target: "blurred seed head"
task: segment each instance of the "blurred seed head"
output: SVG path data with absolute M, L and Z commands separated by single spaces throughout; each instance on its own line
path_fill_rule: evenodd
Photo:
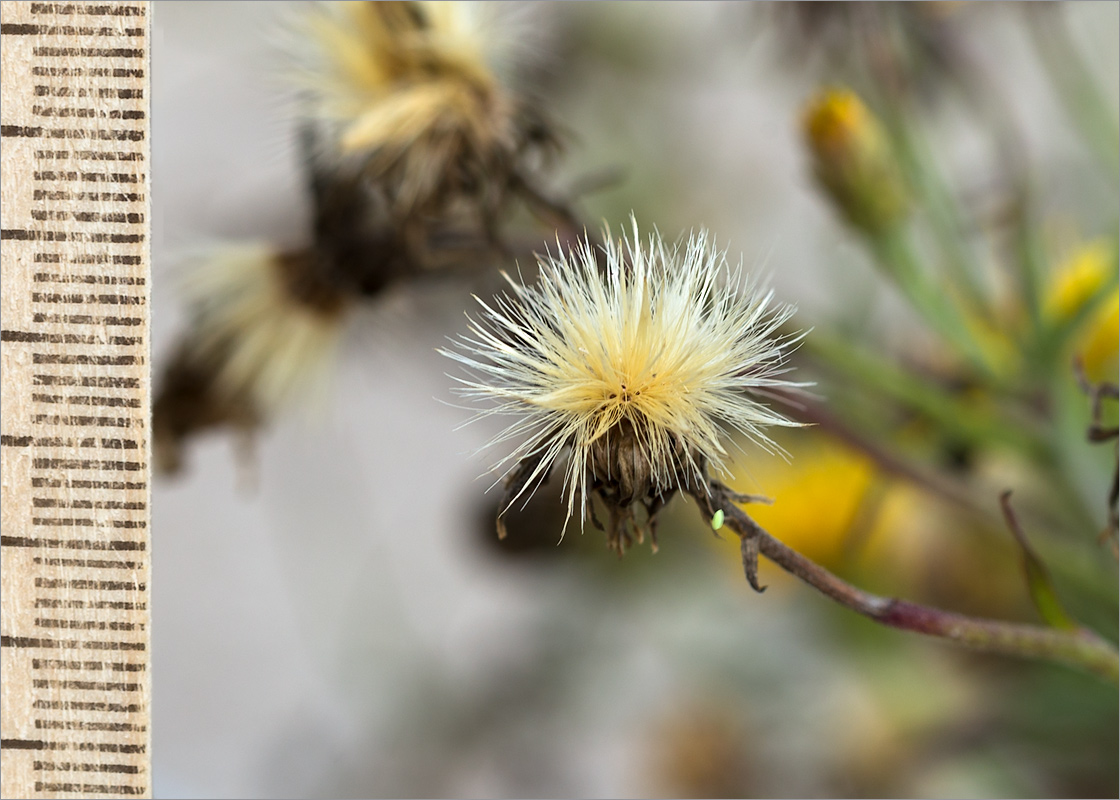
M 771 390 L 799 386 L 786 380 L 789 350 L 798 338 L 778 333 L 794 312 L 791 306 L 772 306 L 772 296 L 727 264 L 725 252 L 715 249 L 706 231 L 669 245 L 656 233 L 643 240 L 634 221 L 631 235 L 615 238 L 606 230 L 600 258 L 586 237 L 569 251 L 540 257 L 540 282 L 530 287 L 510 278 L 511 293 L 486 304 L 453 349 L 441 351 L 470 369 L 457 392 L 466 399 L 490 404 L 477 416 L 510 415 L 517 419 L 490 443 L 522 440 L 497 466 L 508 477 L 506 506 L 535 490 L 566 455 L 565 485 L 568 518 L 576 514 L 597 524 L 590 499 L 599 497 L 609 514 L 608 541 L 620 554 L 635 535 L 640 542 L 663 505 L 679 490 L 706 490 L 709 468 L 722 472 L 728 458 L 727 433 L 735 430 L 765 449 L 776 450 L 765 429 L 772 425 L 795 425 L 761 401 Z M 646 510 L 646 525 L 633 516 L 638 506 Z
M 816 67 L 816 72 L 834 79 L 858 81 L 870 77 L 876 86 L 899 98 L 933 99 L 945 83 L 964 74 L 970 66 L 971 58 L 961 34 L 974 11 L 971 4 L 940 0 L 936 2 L 862 2 L 858 0 L 793 0 L 789 2 L 746 4 L 755 15 L 776 29 L 784 52 L 794 68 L 801 70 L 808 64 Z
M 305 33 L 298 56 L 297 84 L 304 90 L 307 116 L 329 130 L 326 140 L 343 168 L 357 167 L 385 192 L 393 219 L 398 223 L 467 210 L 490 227 L 509 196 L 527 188 L 530 196 L 538 194 L 532 187 L 534 164 L 557 142 L 540 106 L 499 78 L 499 69 L 515 72 L 517 48 L 509 41 L 517 33 L 498 4 L 463 2 L 337 2 L 320 4 L 302 20 Z
M 277 252 L 264 244 L 229 246 L 210 255 L 193 268 L 184 284 L 191 315 L 190 326 L 162 377 L 153 412 L 153 444 L 157 465 L 164 472 L 175 472 L 182 464 L 182 443 L 188 436 L 205 429 L 227 425 L 248 433 L 298 397 L 320 387 L 341 339 L 345 314 L 350 304 L 347 296 L 320 280 L 322 269 L 314 252 Z
M 302 18 L 302 71 L 298 77 L 306 104 L 297 123 L 312 212 L 309 242 L 301 251 L 281 253 L 255 244 L 221 251 L 195 264 L 184 288 L 192 320 L 160 382 L 155 403 L 156 458 L 171 472 L 181 464 L 183 441 L 197 431 L 224 426 L 250 432 L 268 421 L 299 394 L 322 388 L 324 373 L 350 311 L 397 283 L 455 271 L 488 268 L 506 247 L 498 240 L 497 215 L 509 194 L 516 191 L 558 217 L 567 213 L 531 186 L 531 154 L 551 139 L 529 103 L 508 90 L 498 78 L 494 65 L 514 62 L 513 48 L 494 37 L 505 31 L 496 6 L 475 3 L 345 2 L 319 4 Z

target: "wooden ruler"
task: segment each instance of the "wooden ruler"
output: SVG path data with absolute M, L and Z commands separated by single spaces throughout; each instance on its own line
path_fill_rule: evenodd
M 0 363 L 2 570 L 0 754 L 3 797 L 150 797 L 149 464 L 150 375 L 149 362 L 150 237 L 149 64 L 150 23 L 148 2 L 4 2 L 0 7 L 0 123 L 0 229 Z

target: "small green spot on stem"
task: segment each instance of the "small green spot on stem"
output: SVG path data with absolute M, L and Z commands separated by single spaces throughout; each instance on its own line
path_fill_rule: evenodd
M 711 525 L 713 530 L 717 531 L 722 528 L 724 521 L 724 511 L 721 509 L 716 511 L 711 520 Z

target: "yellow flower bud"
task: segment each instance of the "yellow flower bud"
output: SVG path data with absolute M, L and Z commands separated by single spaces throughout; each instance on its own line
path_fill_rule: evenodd
M 1097 310 L 1086 326 L 1077 346 L 1086 374 L 1091 381 L 1116 380 L 1118 372 L 1118 337 L 1120 337 L 1120 291 L 1114 289 L 1110 296 Z
M 857 95 L 848 90 L 831 89 L 822 92 L 809 102 L 803 118 L 803 130 L 813 158 L 816 176 L 851 225 L 871 233 L 881 232 L 904 219 L 908 211 L 909 195 L 883 128 Z
M 1045 312 L 1048 318 L 1054 321 L 1067 321 L 1073 318 L 1105 285 L 1113 271 L 1114 253 L 1112 246 L 1105 240 L 1095 240 L 1077 248 L 1057 266 L 1047 292 L 1045 303 Z
M 1116 276 L 1116 250 L 1113 244 L 1105 240 L 1096 240 L 1078 248 L 1058 266 L 1047 292 L 1044 307 L 1046 318 L 1056 324 L 1067 323 L 1080 313 L 1088 303 L 1092 303 Z M 1108 297 L 1095 303 L 1095 307 L 1079 327 L 1073 350 L 1081 359 L 1088 378 L 1095 381 L 1113 378 L 1117 375 L 1118 342 L 1120 331 L 1120 293 L 1114 288 Z

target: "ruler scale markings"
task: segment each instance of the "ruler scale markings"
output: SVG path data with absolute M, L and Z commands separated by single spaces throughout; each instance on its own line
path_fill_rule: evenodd
M 148 548 L 149 492 L 148 254 L 149 178 L 148 3 L 31 3 L 0 5 L 4 82 L 0 143 L 3 159 L 2 279 L 0 343 L 4 371 L 0 457 L 2 480 L 3 633 L 0 639 L 3 702 L 0 747 L 4 797 L 150 796 Z

